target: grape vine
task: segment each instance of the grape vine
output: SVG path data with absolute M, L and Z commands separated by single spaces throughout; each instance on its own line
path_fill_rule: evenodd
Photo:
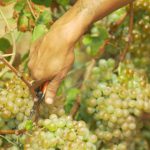
M 150 150 L 150 66 L 150 53 L 150 0 L 137 0 L 129 5 L 116 11 L 95 23 L 91 27 L 84 36 L 80 39 L 75 47 L 75 62 L 72 69 L 62 83 L 53 104 L 48 105 L 43 101 L 35 103 L 35 92 L 31 87 L 31 77 L 27 65 L 29 58 L 29 50 L 30 44 L 44 35 L 51 29 L 51 25 L 65 13 L 76 2 L 73 0 L 47 0 L 43 1 L 37 0 L 4 0 L 0 2 L 0 97 L 0 150 Z M 38 103 L 39 111 L 33 106 Z M 35 121 L 34 116 L 38 116 L 38 120 Z

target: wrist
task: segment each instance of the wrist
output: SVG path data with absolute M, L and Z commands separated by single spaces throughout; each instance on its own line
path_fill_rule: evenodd
M 54 26 L 62 26 L 62 27 L 65 32 L 65 35 L 69 38 L 67 39 L 71 41 L 69 42 L 74 42 L 74 43 L 84 34 L 87 29 L 93 22 L 106 16 L 115 10 L 129 3 L 135 1 L 133 0 L 124 0 L 126 1 L 118 0 L 91 0 L 78 0 L 74 6 L 57 21 L 55 22 Z
M 66 38 L 68 38 L 68 40 L 71 40 L 69 41 L 75 43 L 80 37 L 81 36 L 84 34 L 88 27 L 92 22 L 93 18 L 90 13 L 90 15 L 86 15 L 89 13 L 87 13 L 87 9 L 80 6 L 82 5 L 78 2 L 73 6 L 73 7 L 60 18 L 54 23 L 52 28 L 54 29 L 57 28 L 61 28 L 61 30 L 64 30 Z

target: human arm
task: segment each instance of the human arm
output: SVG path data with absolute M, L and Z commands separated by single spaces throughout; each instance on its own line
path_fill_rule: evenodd
M 78 40 L 87 30 L 89 26 L 93 24 L 93 22 L 106 16 L 115 10 L 133 1 L 134 0 L 78 0 L 75 5 L 53 24 L 49 32 L 42 38 L 37 41 L 32 47 L 30 51 L 30 55 L 29 68 L 31 72 L 32 77 L 38 82 L 43 82 L 47 80 L 51 81 L 50 82 L 46 94 L 46 102 L 50 104 L 52 103 L 55 96 L 58 88 L 61 82 L 71 67 L 73 63 L 74 59 L 74 53 L 73 49 L 75 44 Z

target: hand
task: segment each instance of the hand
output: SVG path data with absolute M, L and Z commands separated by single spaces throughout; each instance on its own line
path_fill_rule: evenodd
M 29 63 L 28 65 L 32 78 L 41 83 L 45 81 L 49 80 L 50 82 L 47 89 L 45 97 L 45 102 L 49 104 L 52 104 L 58 88 L 61 82 L 64 78 L 71 67 L 74 61 L 74 54 L 73 47 L 74 49 L 74 44 L 70 39 L 68 31 L 69 28 L 67 28 L 55 26 L 55 27 L 50 30 L 46 35 L 34 43 L 31 48 L 29 58 Z
M 68 71 L 71 67 L 73 63 L 74 59 L 74 55 L 73 50 L 75 42 L 82 36 L 90 25 L 95 21 L 99 19 L 104 17 L 109 14 L 113 11 L 129 3 L 135 1 L 133 0 L 128 0 L 124 1 L 116 0 L 109 1 L 111 0 L 93 0 L 91 3 L 91 0 L 78 0 L 74 6 L 57 21 L 54 24 L 51 28 L 51 29 L 44 37 L 40 39 L 33 45 L 31 49 L 30 54 L 29 68 L 32 76 L 37 82 L 41 82 L 41 83 L 47 80 L 51 81 L 48 87 L 46 94 L 46 102 L 50 104 L 53 102 L 53 98 L 55 97 L 57 90 L 62 80 L 66 75 Z

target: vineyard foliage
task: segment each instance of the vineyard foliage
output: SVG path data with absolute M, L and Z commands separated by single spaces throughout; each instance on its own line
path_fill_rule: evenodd
M 133 4 L 133 8 L 129 5 L 118 10 L 93 24 L 77 43 L 75 47 L 75 61 L 73 67 L 68 73 L 67 77 L 63 80 L 57 92 L 57 95 L 53 104 L 48 105 L 43 101 L 40 102 L 37 110 L 31 92 L 19 73 L 18 76 L 9 68 L 5 62 L 1 60 L 5 59 L 21 73 L 28 82 L 32 82 L 27 65 L 29 60 L 29 52 L 31 44 L 51 30 L 51 25 L 65 13 L 69 9 L 74 5 L 75 0 L 2 0 L 0 2 L 0 150 L 150 150 L 150 0 L 136 0 Z M 133 21 L 132 19 L 131 13 L 133 13 Z M 33 119 L 38 116 L 38 120 Z

